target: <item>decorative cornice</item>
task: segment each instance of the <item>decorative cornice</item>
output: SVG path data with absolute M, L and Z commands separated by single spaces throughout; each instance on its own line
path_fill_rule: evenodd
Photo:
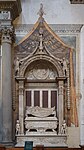
M 11 16 L 12 21 L 13 20 L 17 18 L 21 12 L 22 8 L 21 10 L 21 4 L 20 0 L 0 0 L 0 10 L 2 11 L 6 11 L 10 12 Z M 2 15 L 2 14 L 1 13 L 1 15 Z M 1 19 L 1 18 L 0 17 L 0 19 Z M 2 19 L 3 19 L 3 18 L 2 17 Z
M 84 0 L 70 0 L 71 4 L 84 4 Z
M 51 24 L 49 25 L 55 33 L 61 33 L 59 34 L 64 33 L 80 33 L 81 29 L 83 25 L 81 24 Z M 24 25 L 19 25 L 15 26 L 15 31 L 16 35 L 25 35 L 29 33 L 32 29 L 33 28 L 33 24 L 22 24 Z
M 56 33 L 70 33 L 68 32 L 73 33 L 80 33 L 81 29 L 83 25 L 81 24 L 51 24 L 50 26 L 54 31 Z

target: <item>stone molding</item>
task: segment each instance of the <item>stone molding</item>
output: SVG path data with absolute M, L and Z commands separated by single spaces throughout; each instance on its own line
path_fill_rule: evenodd
M 35 147 L 37 145 L 44 145 L 46 147 L 67 147 L 67 136 L 65 135 L 58 135 L 50 133 L 51 134 L 46 133 L 46 135 L 42 134 L 44 135 L 38 134 L 38 137 L 34 132 L 33 134 L 31 133 L 29 134 L 24 136 L 22 135 L 17 135 L 17 145 L 16 143 L 15 147 L 24 147 L 24 141 L 29 141 L 27 140 L 33 141 L 33 146 Z
M 49 24 L 49 26 L 55 31 L 53 32 L 60 33 L 80 33 L 81 29 L 83 25 L 84 24 Z M 16 35 L 25 35 L 31 31 L 33 27 L 33 24 L 21 24 L 23 25 L 17 24 L 19 25 L 15 25 L 15 31 Z
M 84 4 L 84 0 L 70 0 L 71 4 Z
M 11 19 L 14 20 L 18 17 L 21 12 L 22 8 L 21 10 L 21 4 L 20 0 L 0 0 L 0 10 L 5 11 L 10 11 L 11 15 Z M 4 19 L 3 17 L 2 19 Z

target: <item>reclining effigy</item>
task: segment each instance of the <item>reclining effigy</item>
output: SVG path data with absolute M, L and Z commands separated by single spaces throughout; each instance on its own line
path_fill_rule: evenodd
M 49 108 L 44 108 L 36 106 L 37 107 L 28 107 L 27 105 L 26 110 L 26 114 L 25 112 L 26 116 L 27 116 L 31 114 L 32 115 L 36 117 L 42 117 L 40 118 L 47 117 L 50 115 L 52 115 L 56 116 L 56 112 L 55 107 Z
M 55 107 L 49 108 L 42 108 L 37 106 L 35 107 L 28 107 L 27 105 L 25 115 L 25 122 L 26 134 L 28 134 L 30 132 L 36 131 L 38 133 L 44 133 L 52 131 L 50 132 L 56 132 L 58 121 L 58 120 L 56 116 L 56 112 Z

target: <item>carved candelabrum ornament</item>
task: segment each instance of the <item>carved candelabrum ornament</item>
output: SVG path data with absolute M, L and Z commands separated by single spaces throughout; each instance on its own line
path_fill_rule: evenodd
M 57 94 L 62 95 L 63 95 L 64 86 L 63 88 L 63 86 L 59 86 L 59 93 Z
M 21 78 L 19 81 L 19 114 L 20 128 L 20 133 L 23 134 L 24 134 L 24 78 Z
M 24 81 L 19 81 L 19 95 L 23 95 L 24 93 Z

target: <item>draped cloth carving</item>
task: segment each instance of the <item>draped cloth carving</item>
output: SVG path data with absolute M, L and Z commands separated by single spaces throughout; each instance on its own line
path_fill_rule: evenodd
M 70 115 L 71 113 L 70 117 L 71 119 L 71 123 L 73 123 L 77 128 L 78 124 L 78 120 L 77 109 L 76 96 L 76 88 L 74 84 L 74 69 L 73 65 L 74 67 L 73 62 L 73 49 L 71 49 L 70 52 L 70 78 L 71 82 L 70 89 L 71 96 L 70 94 L 71 100 L 71 110 Z

